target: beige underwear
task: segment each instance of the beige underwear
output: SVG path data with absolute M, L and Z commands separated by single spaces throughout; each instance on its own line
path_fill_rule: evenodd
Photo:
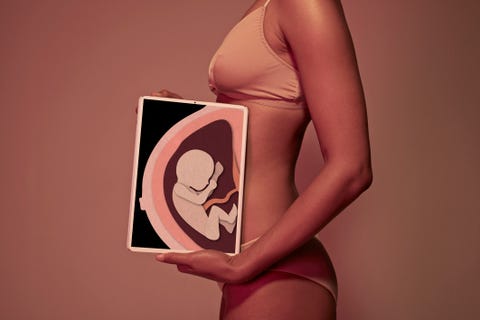
M 280 272 L 293 275 L 302 278 L 312 281 L 328 290 L 334 299 L 337 300 L 337 292 L 338 292 L 335 272 L 327 253 L 322 244 L 315 238 L 266 270 L 265 272 Z M 256 238 L 241 245 L 243 251 L 259 239 Z M 220 289 L 223 289 L 224 283 L 218 283 Z

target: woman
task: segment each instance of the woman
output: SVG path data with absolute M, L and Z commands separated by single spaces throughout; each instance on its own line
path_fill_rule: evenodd
M 220 102 L 244 105 L 249 108 L 249 120 L 242 235 L 244 245 L 240 254 L 232 257 L 210 249 L 186 254 L 169 253 L 158 255 L 156 260 L 177 265 L 180 271 L 208 278 L 223 284 L 221 319 L 334 319 L 336 306 L 336 278 L 328 256 L 315 235 L 344 208 L 369 187 L 372 178 L 365 103 L 353 47 L 340 2 L 335 0 L 257 0 L 226 38 L 213 59 L 210 70 L 210 85 Z M 309 121 L 313 122 L 324 158 L 324 164 L 315 179 L 302 194 L 298 195 L 294 185 L 294 169 L 304 132 Z M 156 95 L 171 97 L 179 97 L 165 89 Z

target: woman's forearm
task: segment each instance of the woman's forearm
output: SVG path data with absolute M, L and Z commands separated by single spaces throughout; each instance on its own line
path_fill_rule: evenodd
M 369 163 L 356 165 L 340 164 L 331 164 L 327 163 L 309 186 L 294 202 L 280 219 L 260 238 L 250 247 L 232 259 L 234 271 L 238 278 L 233 281 L 241 282 L 255 276 L 305 243 L 313 237 L 343 209 L 368 188 L 371 183 L 372 176 Z

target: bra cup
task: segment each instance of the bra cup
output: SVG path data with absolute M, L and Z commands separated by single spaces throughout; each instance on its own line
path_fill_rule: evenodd
M 303 97 L 299 83 L 298 72 L 291 64 L 293 59 L 288 54 L 288 49 L 271 15 L 265 21 L 267 2 L 266 6 L 257 8 L 245 16 L 230 32 L 225 38 L 222 44 L 212 59 L 209 69 L 209 88 L 217 94 L 221 94 L 236 99 L 254 99 L 260 101 L 264 100 L 265 105 L 275 106 L 286 105 L 293 107 L 303 107 Z M 283 52 L 287 53 L 281 57 L 277 52 Z M 265 36 L 269 36 L 268 42 Z

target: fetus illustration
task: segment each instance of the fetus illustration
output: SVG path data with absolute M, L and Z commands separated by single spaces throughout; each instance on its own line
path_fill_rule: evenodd
M 200 233 L 210 240 L 217 240 L 220 236 L 220 225 L 224 226 L 228 233 L 232 233 L 236 225 L 237 213 L 237 207 L 234 203 L 229 212 L 227 212 L 215 204 L 215 200 L 209 198 L 217 187 L 218 180 L 224 169 L 223 165 L 219 161 L 215 162 L 211 155 L 204 151 L 199 149 L 191 149 L 182 154 L 178 160 L 176 166 L 176 174 L 177 180 L 173 187 L 172 196 L 173 203 L 176 210 L 183 220 Z

